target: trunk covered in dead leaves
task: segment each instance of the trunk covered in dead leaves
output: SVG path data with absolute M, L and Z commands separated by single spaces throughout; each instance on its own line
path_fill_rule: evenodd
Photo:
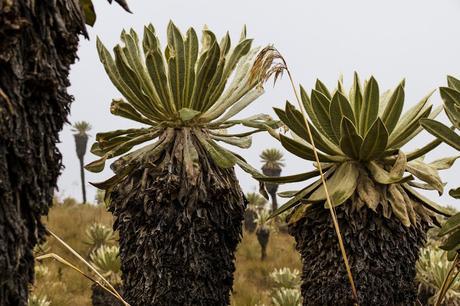
M 416 271 L 415 265 L 419 255 L 419 251 L 425 241 L 427 227 L 417 222 L 417 226 L 406 227 L 396 218 L 388 219 L 364 206 L 358 211 L 352 211 L 352 205 L 348 202 L 336 208 L 337 216 L 359 297 L 359 305 L 398 305 L 402 306 L 415 305 L 417 297 L 417 286 L 415 281 Z M 335 232 L 332 225 L 330 214 L 327 209 L 320 208 L 315 210 L 295 224 L 289 226 L 289 233 L 295 237 L 297 250 L 301 253 L 303 265 L 301 290 L 303 299 L 303 305 L 354 305 L 350 286 Z
M 122 265 L 124 298 L 132 305 L 229 305 L 233 280 L 235 249 L 241 239 L 243 215 L 246 203 L 233 169 L 222 169 L 217 166 L 192 133 L 188 134 L 184 129 L 174 131 L 174 140 L 168 145 L 160 156 L 147 158 L 112 190 L 110 208 L 116 218 L 114 227 L 120 233 L 120 256 Z M 192 144 L 197 154 L 192 168 L 184 159 L 190 160 L 190 148 L 186 143 Z
M 0 0 L 0 305 L 26 305 L 28 297 L 28 285 L 33 281 L 34 267 L 33 249 L 37 242 L 44 237 L 45 230 L 40 218 L 48 213 L 57 179 L 62 165 L 62 157 L 56 147 L 58 140 L 58 133 L 62 128 L 67 116 L 72 98 L 67 92 L 69 67 L 75 60 L 78 43 L 78 35 L 84 32 L 84 20 L 80 11 L 79 2 L 75 0 L 64 0 L 50 1 Z

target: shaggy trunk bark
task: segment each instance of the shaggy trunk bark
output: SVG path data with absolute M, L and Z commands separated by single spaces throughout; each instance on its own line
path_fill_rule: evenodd
M 236 246 L 241 241 L 243 216 L 246 202 L 233 170 L 218 168 L 192 134 L 191 139 L 200 159 L 194 164 L 194 176 L 190 177 L 188 168 L 184 164 L 185 145 L 183 132 L 177 129 L 174 140 L 159 158 L 148 158 L 115 187 L 110 196 L 110 209 L 116 218 L 114 229 L 119 231 L 121 267 L 123 272 L 124 298 L 132 305 L 229 305 L 235 267 L 234 263 Z
M 45 236 L 45 229 L 40 217 L 46 215 L 51 204 L 57 178 L 62 166 L 62 157 L 56 146 L 58 134 L 66 120 L 72 98 L 67 92 L 69 67 L 75 61 L 78 44 L 78 35 L 85 32 L 84 22 L 78 0 L 34 1 L 17 0 L 13 1 L 0 0 L 0 205 L 0 305 L 26 305 L 28 297 L 28 285 L 33 281 L 34 269 L 33 247 Z
M 80 164 L 80 171 L 82 190 L 82 196 L 83 204 L 87 203 L 86 193 L 84 165 L 84 156 L 86 152 L 88 139 L 88 136 L 86 135 L 75 134 L 74 137 L 75 139 L 77 156 L 79 160 Z
M 414 305 L 417 298 L 417 285 L 415 281 L 416 272 L 415 265 L 419 255 L 419 250 L 425 242 L 427 226 L 418 223 L 417 226 L 406 227 L 396 218 L 386 219 L 380 213 L 376 213 L 365 206 L 358 211 L 352 211 L 352 204 L 348 202 L 336 208 L 337 215 L 359 297 L 359 305 Z M 289 227 L 289 232 L 296 238 L 296 248 L 301 254 L 303 265 L 302 282 L 301 289 L 303 300 L 303 305 L 354 305 L 350 287 L 335 232 L 331 223 L 330 214 L 327 209 L 320 208 L 315 210 L 310 214 Z
M 269 229 L 263 226 L 261 227 L 259 227 L 256 232 L 257 239 L 261 247 L 261 260 L 265 260 L 267 256 L 267 244 L 268 246 L 270 232 Z
M 92 306 L 123 306 L 125 305 L 111 294 L 101 287 L 98 285 L 94 284 L 91 286 L 92 292 L 91 298 L 92 304 Z M 120 286 L 114 286 L 115 289 L 121 294 L 122 294 Z

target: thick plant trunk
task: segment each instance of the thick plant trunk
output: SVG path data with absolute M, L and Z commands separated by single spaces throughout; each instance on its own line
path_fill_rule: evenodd
M 116 218 L 114 228 L 120 232 L 120 254 L 124 288 L 124 298 L 132 305 L 229 305 L 233 280 L 235 252 L 237 244 L 241 241 L 243 216 L 246 203 L 233 170 L 218 168 L 192 134 L 191 138 L 199 156 L 194 168 L 195 175 L 190 178 L 183 161 L 184 148 L 183 133 L 178 129 L 174 141 L 158 159 L 148 159 L 114 188 L 110 196 L 110 209 Z
M 33 281 L 34 269 L 33 247 L 44 237 L 45 229 L 41 221 L 41 216 L 46 215 L 51 204 L 57 178 L 62 166 L 62 157 L 56 146 L 58 134 L 66 120 L 72 98 L 67 92 L 69 67 L 75 61 L 78 42 L 78 35 L 84 31 L 84 23 L 78 0 L 36 1 L 17 0 L 13 1 L 0 0 L 0 246 L 0 305 L 26 305 L 28 297 L 28 285 Z
M 244 227 L 245 229 L 248 233 L 252 233 L 256 230 L 257 224 L 255 220 L 257 219 L 257 214 L 255 210 L 251 208 L 247 208 L 244 213 Z
M 365 206 L 358 211 L 352 211 L 352 204 L 348 202 L 336 208 L 337 215 L 358 293 L 359 299 L 359 305 L 414 305 L 417 298 L 417 286 L 415 280 L 416 272 L 415 265 L 419 255 L 419 249 L 424 245 L 427 226 L 421 225 L 406 227 L 397 219 L 386 219 L 380 214 L 374 212 Z M 302 282 L 301 289 L 303 300 L 303 305 L 353 305 L 353 301 L 350 287 L 335 233 L 328 210 L 321 208 L 313 210 L 310 214 L 289 227 L 289 231 L 296 239 L 296 248 L 301 254 L 303 265 Z
M 275 211 L 278 207 L 277 198 L 277 192 L 279 185 L 274 183 L 265 183 L 265 185 L 266 189 L 270 196 L 272 200 L 272 206 L 271 211 Z M 281 168 L 272 168 L 262 167 L 263 174 L 267 176 L 275 177 L 279 177 L 281 174 Z
M 277 193 L 278 186 L 275 187 L 277 187 L 274 191 L 269 193 L 272 200 L 272 206 L 271 210 L 272 212 L 278 209 L 277 194 Z
M 82 189 L 82 196 L 83 204 L 85 204 L 87 202 L 86 193 L 85 179 L 84 166 L 84 160 L 82 159 L 79 160 L 80 164 L 80 173 Z
M 261 227 L 259 227 L 256 232 L 257 239 L 261 248 L 261 260 L 265 260 L 267 256 L 267 248 L 269 240 L 270 232 L 271 231 L 267 228 L 263 226 Z
M 80 164 L 80 171 L 82 190 L 82 199 L 84 205 L 87 202 L 86 193 L 84 165 L 84 157 L 86 152 L 88 139 L 88 135 L 74 134 L 75 139 L 77 156 L 79 160 Z
M 93 284 L 91 287 L 92 291 L 91 299 L 92 303 L 92 306 L 124 306 L 123 303 L 116 298 L 111 294 L 101 287 L 99 285 Z M 120 288 L 122 286 L 114 286 L 115 289 L 121 294 L 122 294 Z

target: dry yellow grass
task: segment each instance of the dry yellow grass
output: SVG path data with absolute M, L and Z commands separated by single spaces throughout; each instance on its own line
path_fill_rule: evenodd
M 255 234 L 245 233 L 242 242 L 238 247 L 236 263 L 236 269 L 232 305 L 251 306 L 258 304 L 270 305 L 270 299 L 269 295 L 272 284 L 269 277 L 270 272 L 275 268 L 287 267 L 300 269 L 300 257 L 294 249 L 294 241 L 289 235 L 280 233 L 272 232 L 268 246 L 268 258 L 264 261 L 260 261 L 260 249 Z M 49 215 L 45 220 L 50 229 L 69 244 L 83 256 L 87 257 L 88 247 L 84 242 L 86 228 L 95 221 L 111 226 L 113 217 L 102 206 L 78 205 L 69 203 L 65 205 L 55 205 L 51 210 Z M 37 280 L 34 289 L 37 294 L 46 295 L 51 301 L 53 306 L 78 305 L 84 306 L 91 305 L 90 299 L 91 293 L 91 282 L 78 273 L 59 263 L 50 261 L 42 262 L 49 268 L 49 274 Z M 84 267 L 74 256 L 50 236 L 48 243 L 52 252 L 57 254 L 82 268 Z

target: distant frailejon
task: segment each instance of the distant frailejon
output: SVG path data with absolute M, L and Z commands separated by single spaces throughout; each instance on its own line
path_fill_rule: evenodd
M 416 301 L 415 264 L 419 256 L 419 249 L 424 244 L 426 231 L 444 211 L 440 207 L 416 192 L 414 188 L 431 189 L 442 193 L 444 185 L 438 174 L 438 170 L 449 168 L 455 159 L 449 158 L 429 163 L 423 160 L 424 155 L 439 145 L 440 141 L 436 140 L 413 152 L 405 154 L 400 148 L 416 136 L 422 129 L 419 120 L 423 118 L 435 118 L 442 108 L 433 109 L 427 96 L 403 114 L 404 96 L 404 80 L 394 89 L 381 94 L 376 80 L 372 77 L 362 85 L 355 74 L 354 83 L 349 93 L 345 91 L 341 81 L 332 93 L 319 80 L 310 95 L 301 87 L 301 101 L 306 111 L 313 138 L 325 176 L 329 193 L 334 206 L 357 290 L 360 305 L 412 305 Z M 280 194 L 291 199 L 276 213 L 292 209 L 288 219 L 290 232 L 295 238 L 303 260 L 302 293 L 304 305 L 353 305 L 352 291 L 347 275 L 327 204 L 325 188 L 318 176 L 320 171 L 314 170 L 296 175 L 270 179 L 270 182 L 286 183 L 306 181 L 316 177 L 315 181 L 300 190 Z M 287 101 L 284 111 L 275 107 L 276 113 L 292 132 L 292 138 L 281 134 L 277 135 L 284 148 L 298 157 L 311 161 L 315 160 L 311 143 L 302 113 Z
M 116 218 L 114 228 L 120 232 L 120 251 L 124 298 L 132 305 L 229 305 L 233 280 L 235 249 L 241 238 L 243 217 L 246 201 L 234 173 L 233 166 L 237 164 L 246 171 L 255 174 L 256 170 L 246 163 L 242 157 L 217 144 L 221 142 L 247 149 L 251 143 L 250 135 L 261 131 L 267 126 L 276 127 L 276 122 L 266 115 L 257 115 L 238 120 L 232 118 L 264 92 L 248 75 L 258 50 L 251 47 L 252 40 L 246 38 L 245 29 L 236 45 L 232 48 L 228 32 L 219 42 L 212 31 L 204 29 L 200 46 L 195 29 L 189 28 L 185 38 L 171 22 L 167 30 L 167 43 L 164 53 L 152 24 L 145 27 L 142 43 L 133 30 L 120 34 L 124 45 L 114 46 L 114 58 L 98 39 L 97 44 L 100 58 L 112 82 L 125 98 L 113 100 L 110 110 L 114 114 L 142 123 L 147 127 L 98 133 L 90 151 L 101 158 L 85 167 L 95 173 L 103 169 L 107 159 L 122 156 L 110 165 L 116 176 L 94 186 L 105 190 L 109 208 Z M 251 128 L 246 132 L 231 135 L 226 130 L 236 124 Z M 133 146 L 153 142 L 132 151 Z

